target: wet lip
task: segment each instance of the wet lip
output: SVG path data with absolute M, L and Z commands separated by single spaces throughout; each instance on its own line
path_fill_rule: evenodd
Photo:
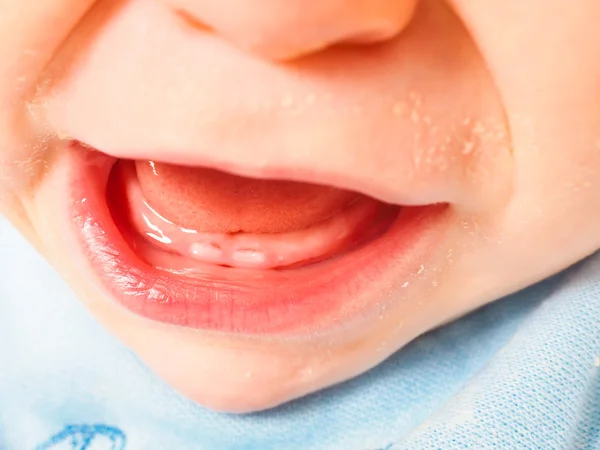
M 389 291 L 391 286 L 406 286 L 422 264 L 428 247 L 441 229 L 440 218 L 446 209 L 445 205 L 403 207 L 391 226 L 385 233 L 363 247 L 333 259 L 301 268 L 282 271 L 258 271 L 241 282 L 207 272 L 204 276 L 191 277 L 158 269 L 149 265 L 136 254 L 111 216 L 106 196 L 106 189 L 111 169 L 117 159 L 73 144 L 70 154 L 68 171 L 69 219 L 75 242 L 83 261 L 82 269 L 91 275 L 92 281 L 111 299 L 135 314 L 152 320 L 174 325 L 214 331 L 254 335 L 300 335 L 325 332 L 377 315 L 388 306 L 381 299 L 381 293 Z

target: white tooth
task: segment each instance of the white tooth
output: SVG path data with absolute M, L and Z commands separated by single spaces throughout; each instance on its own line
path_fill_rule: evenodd
M 216 263 L 222 263 L 224 258 L 223 252 L 219 246 L 212 243 L 206 243 L 195 243 L 191 244 L 189 249 L 190 253 L 194 258 L 205 261 Z
M 265 253 L 257 250 L 251 249 L 244 249 L 242 250 L 237 250 L 232 253 L 231 257 L 233 261 L 240 264 L 255 265 L 260 265 L 266 262 L 267 258 Z

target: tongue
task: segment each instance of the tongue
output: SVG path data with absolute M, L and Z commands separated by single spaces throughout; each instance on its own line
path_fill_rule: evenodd
M 297 182 L 252 179 L 237 176 L 209 169 L 194 168 L 156 163 L 149 161 L 136 162 L 137 175 L 143 195 L 157 212 L 166 219 L 182 227 L 203 232 L 232 234 L 239 233 L 283 233 L 301 230 L 332 217 L 356 199 L 357 194 L 335 188 Z

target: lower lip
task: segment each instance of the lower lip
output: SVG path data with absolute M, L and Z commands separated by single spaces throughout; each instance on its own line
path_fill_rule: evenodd
M 407 286 L 423 264 L 427 252 L 441 229 L 440 219 L 447 208 L 443 205 L 403 208 L 387 231 L 364 246 L 327 261 L 284 271 L 256 271 L 241 282 L 207 272 L 205 277 L 190 277 L 156 268 L 143 261 L 130 246 L 113 220 L 106 199 L 107 180 L 116 159 L 100 153 L 73 146 L 68 169 L 70 227 L 84 264 L 93 275 L 93 282 L 110 298 L 137 315 L 159 322 L 191 328 L 250 335 L 305 335 L 309 333 L 325 333 L 339 327 L 380 315 L 393 298 L 382 301 L 382 292 L 389 292 L 392 286 Z

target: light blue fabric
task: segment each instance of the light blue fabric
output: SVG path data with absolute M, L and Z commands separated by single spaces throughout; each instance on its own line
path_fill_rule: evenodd
M 420 338 L 371 372 L 344 384 L 265 413 L 241 416 L 212 413 L 182 398 L 154 376 L 130 353 L 98 326 L 48 266 L 5 222 L 0 221 L 0 448 L 4 450 L 50 449 L 179 450 L 195 449 L 220 450 L 285 450 L 466 449 L 600 449 L 600 256 L 593 257 L 562 274 L 518 294 L 492 304 L 459 321 Z

